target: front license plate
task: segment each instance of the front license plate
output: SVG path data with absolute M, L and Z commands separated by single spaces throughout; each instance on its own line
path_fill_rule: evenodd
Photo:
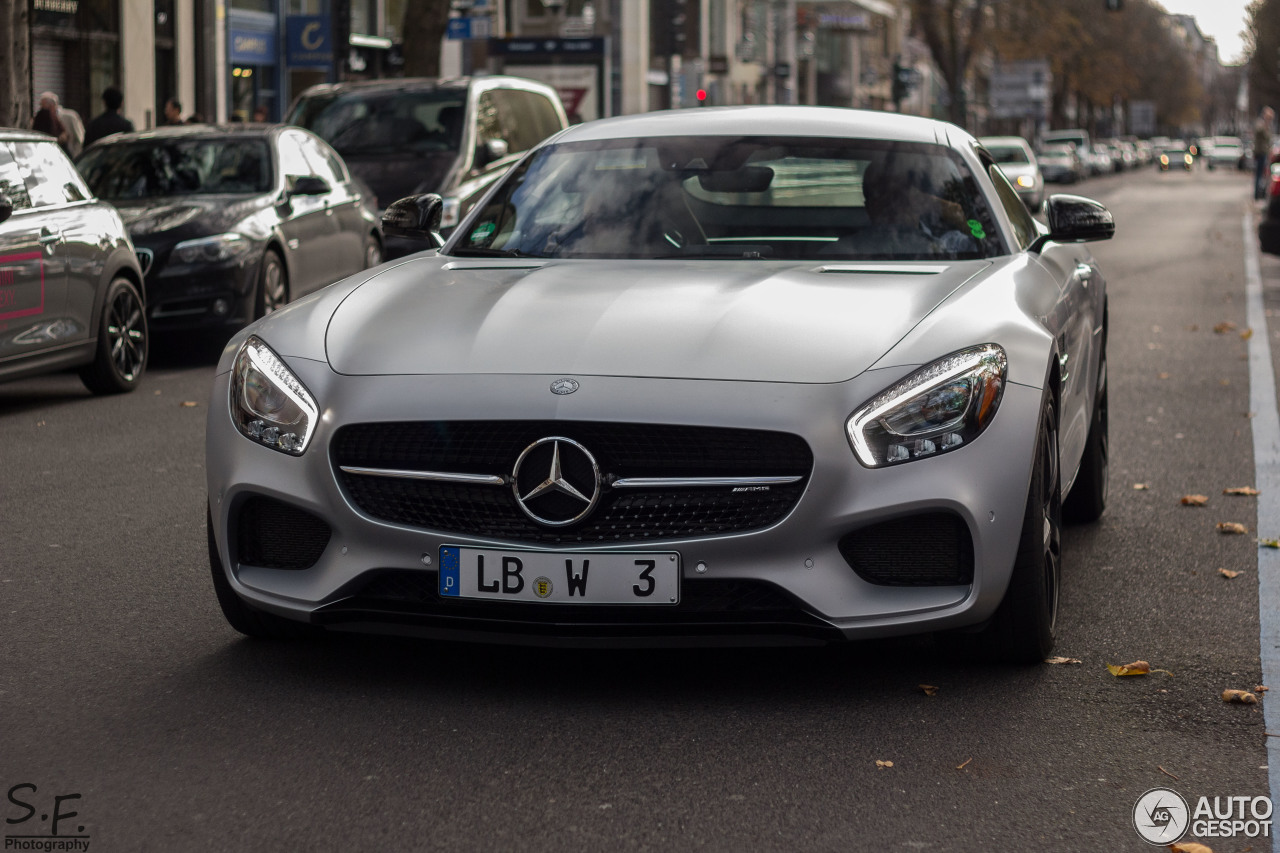
M 493 550 L 443 546 L 440 550 L 439 594 L 447 597 L 575 604 L 640 604 L 669 605 L 679 603 L 680 561 L 677 552 L 627 552 L 561 553 Z

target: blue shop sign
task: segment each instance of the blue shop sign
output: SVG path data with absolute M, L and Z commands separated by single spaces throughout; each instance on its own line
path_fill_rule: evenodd
M 286 64 L 293 67 L 327 67 L 333 63 L 333 42 L 330 16 L 324 15 L 289 15 L 286 20 Z
M 275 33 L 267 31 L 230 27 L 228 37 L 229 43 L 228 58 L 231 63 L 243 65 L 273 65 L 276 61 L 276 52 Z

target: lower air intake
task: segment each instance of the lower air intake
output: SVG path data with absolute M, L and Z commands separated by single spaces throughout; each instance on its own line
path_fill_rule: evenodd
M 952 513 L 939 512 L 909 516 L 871 525 L 849 533 L 840 540 L 839 549 L 846 562 L 863 580 L 878 585 L 901 586 L 947 586 L 972 584 L 974 565 L 973 544 L 968 526 L 963 519 Z
M 268 568 L 297 570 L 310 568 L 318 561 L 329 541 L 331 530 L 326 523 L 312 514 L 275 499 L 255 495 L 242 503 L 237 514 L 237 543 L 239 564 Z

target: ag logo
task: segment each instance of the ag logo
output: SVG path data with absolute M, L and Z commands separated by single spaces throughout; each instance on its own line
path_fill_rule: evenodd
M 553 584 L 546 576 L 540 576 L 534 580 L 532 587 L 535 594 L 540 598 L 545 599 L 550 596 L 553 589 Z
M 1156 788 L 1147 791 L 1139 798 L 1134 807 L 1133 818 L 1134 827 L 1140 836 L 1149 843 L 1159 845 L 1167 845 L 1177 842 L 1187 831 L 1190 813 L 1186 802 L 1183 797 L 1171 789 Z

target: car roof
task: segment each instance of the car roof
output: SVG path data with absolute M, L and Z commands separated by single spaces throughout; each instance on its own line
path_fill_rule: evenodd
M 127 133 L 114 134 L 95 143 L 94 146 L 104 143 L 113 144 L 125 142 L 148 141 L 154 139 L 193 138 L 267 138 L 274 132 L 289 126 L 276 124 L 233 122 L 224 124 L 189 124 L 159 127 L 154 129 Z M 303 128 L 289 128 L 306 132 Z
M 905 141 L 949 145 L 953 139 L 969 136 L 961 129 L 937 120 L 891 113 L 830 107 L 753 105 L 672 110 L 614 117 L 572 126 L 553 138 L 558 142 L 596 141 L 651 136 L 805 136 Z
M 46 134 L 31 130 L 7 127 L 0 127 L 0 138 L 9 141 L 41 141 L 54 142 L 55 138 Z
M 1024 148 L 1030 151 L 1031 147 L 1028 141 L 1022 137 L 1016 136 L 985 136 L 978 139 L 985 147 L 1015 147 Z
M 465 90 L 472 87 L 483 89 L 500 88 L 516 88 L 546 92 L 555 90 L 539 81 L 508 75 L 485 75 L 477 76 L 401 78 L 391 78 L 318 84 L 303 91 L 299 98 L 331 94 L 345 94 L 395 92 L 411 92 L 445 90 Z

